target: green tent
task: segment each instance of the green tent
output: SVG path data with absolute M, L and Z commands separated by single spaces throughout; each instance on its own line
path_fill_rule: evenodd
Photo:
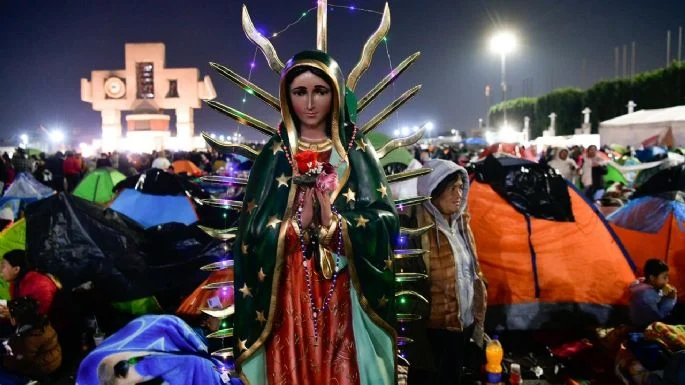
M 158 302 L 155 297 L 146 297 L 144 298 L 122 302 L 115 302 L 111 303 L 113 307 L 119 311 L 130 314 L 135 315 L 157 314 L 161 314 L 163 312 Z
M 72 195 L 100 204 L 105 204 L 111 201 L 114 196 L 113 189 L 115 185 L 126 178 L 125 175 L 114 169 L 108 168 L 101 169 L 97 169 L 88 174 L 79 184 L 74 191 Z
M 384 167 L 389 164 L 396 163 L 400 163 L 405 165 L 409 165 L 413 157 L 409 151 L 405 148 L 399 148 L 386 155 L 381 161 L 381 165 Z M 391 140 L 390 137 L 379 132 L 374 131 L 366 135 L 367 138 L 371 143 L 375 149 L 380 149 L 383 145 Z
M 628 181 L 626 178 L 617 168 L 610 164 L 607 164 L 607 174 L 605 174 L 603 178 L 604 182 L 604 185 L 608 187 L 612 184 L 617 182 L 621 183 L 626 186 L 630 183 Z
M 26 232 L 26 223 L 24 219 L 20 219 L 11 226 L 0 233 L 0 258 L 8 252 L 15 249 L 25 250 Z M 1 279 L 0 280 L 0 299 L 9 299 L 9 283 Z

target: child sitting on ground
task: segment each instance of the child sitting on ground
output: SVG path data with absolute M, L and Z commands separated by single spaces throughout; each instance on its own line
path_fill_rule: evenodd
M 670 315 L 676 303 L 677 295 L 677 291 L 673 286 L 669 285 L 669 266 L 664 262 L 657 259 L 650 259 L 645 263 L 644 270 L 644 277 L 629 286 L 630 298 L 630 315 L 633 325 L 643 328 L 657 321 L 662 321 Z

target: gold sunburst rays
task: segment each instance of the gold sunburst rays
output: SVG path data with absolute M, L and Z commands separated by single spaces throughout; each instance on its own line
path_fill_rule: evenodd
M 383 91 L 390 85 L 405 71 L 413 64 L 417 61 L 420 56 L 420 52 L 416 52 L 404 60 L 369 91 L 358 101 L 357 112 L 360 113 Z
M 425 202 L 430 200 L 432 198 L 429 196 L 417 196 L 419 197 L 414 197 L 410 198 L 395 200 L 394 203 L 396 207 L 397 208 L 401 210 L 407 207 L 419 205 Z
M 407 236 L 413 238 L 418 237 L 422 235 L 426 232 L 431 229 L 435 226 L 435 224 L 431 224 L 426 226 L 418 228 L 411 228 L 401 227 L 400 230 L 400 235 Z
M 421 88 L 421 85 L 417 85 L 404 93 L 370 120 L 362 126 L 360 130 L 363 134 L 367 134 L 378 126 L 394 112 L 402 106 L 417 94 Z
M 256 159 L 259 154 L 259 152 L 244 144 L 234 143 L 216 140 L 206 133 L 202 131 L 201 135 L 207 144 L 214 150 L 220 153 L 235 153 L 246 157 L 252 160 Z
M 405 171 L 398 173 L 387 175 L 387 179 L 388 183 L 392 183 L 399 182 L 410 179 L 425 175 L 433 171 L 432 169 L 428 168 L 419 168 L 413 170 Z
M 379 148 L 376 152 L 379 159 L 383 158 L 393 151 L 399 148 L 413 145 L 419 141 L 422 138 L 425 131 L 425 123 L 421 128 L 411 135 L 394 139 L 391 140 Z
M 379 44 L 387 34 L 389 30 L 391 21 L 390 18 L 390 12 L 388 3 L 386 1 L 380 24 L 378 28 L 369 38 L 364 45 L 360 59 L 350 73 L 348 77 L 346 85 L 350 90 L 354 91 L 361 77 L 369 67 L 374 53 Z
M 280 59 L 275 49 L 269 40 L 256 30 L 248 12 L 247 7 L 243 4 L 242 13 L 242 23 L 243 29 L 248 39 L 258 46 L 264 55 L 271 69 L 278 74 L 280 74 L 284 67 L 283 63 Z
M 260 87 L 236 73 L 236 72 L 225 66 L 214 62 L 210 62 L 209 65 L 222 75 L 240 87 L 248 93 L 255 96 L 276 110 L 280 112 L 280 103 L 278 99 Z
M 268 136 L 272 136 L 277 133 L 277 129 L 253 117 L 231 107 L 216 101 L 205 101 L 205 103 L 214 109 L 231 118 L 244 125 L 255 129 Z

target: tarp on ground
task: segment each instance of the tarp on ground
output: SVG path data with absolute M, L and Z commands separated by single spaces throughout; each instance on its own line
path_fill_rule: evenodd
M 540 191 L 531 191 L 534 197 L 539 196 L 548 201 L 546 205 L 529 205 L 524 207 L 534 208 L 550 206 L 545 215 L 533 215 L 535 211 L 521 209 L 496 190 L 499 181 L 482 176 L 490 174 L 477 172 L 469 193 L 468 204 L 478 257 L 485 277 L 489 281 L 486 325 L 489 329 L 530 330 L 553 328 L 575 328 L 623 321 L 626 314 L 626 288 L 635 278 L 634 265 L 601 215 L 575 188 L 568 183 L 565 190 L 559 190 L 561 175 L 537 169 L 535 164 L 520 159 L 500 165 L 499 180 L 510 181 L 511 191 L 524 191 L 532 187 L 516 185 L 525 182 L 531 177 L 517 174 L 538 173 Z
M 39 269 L 55 275 L 68 291 L 90 280 L 112 301 L 127 301 L 162 293 L 189 293 L 208 275 L 198 269 L 223 257 L 224 249 L 218 247 L 218 243 L 195 227 L 175 223 L 154 227 L 148 230 L 143 229 L 131 220 L 110 210 L 104 210 L 95 204 L 76 197 L 60 194 L 40 201 L 28 207 L 26 218 L 26 245 L 32 264 Z
M 639 269 L 640 275 L 644 274 L 642 268 L 648 259 L 656 258 L 665 261 L 670 267 L 670 281 L 678 290 L 680 300 L 685 300 L 685 192 L 673 192 L 650 196 L 645 196 L 634 199 L 608 217 L 610 223 Z
M 96 203 L 103 204 L 109 203 L 113 198 L 115 194 L 113 190 L 118 183 L 126 179 L 126 176 L 117 170 L 110 168 L 101 168 L 93 171 L 88 174 L 84 178 L 73 191 L 73 195 Z

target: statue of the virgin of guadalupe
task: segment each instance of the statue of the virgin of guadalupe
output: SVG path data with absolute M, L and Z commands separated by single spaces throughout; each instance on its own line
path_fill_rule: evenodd
M 397 335 L 395 331 L 395 275 L 393 269 L 394 245 L 399 235 L 398 216 L 387 179 L 379 163 L 379 157 L 401 145 L 413 144 L 422 134 L 376 151 L 365 138 L 365 134 L 412 96 L 419 88 L 411 90 L 361 128 L 355 124 L 358 109 L 365 106 L 419 56 L 414 54 L 387 77 L 359 103 L 352 90 L 369 64 L 373 51 L 389 28 L 389 12 L 387 6 L 380 27 L 367 42 L 362 58 L 346 81 L 339 65 L 325 51 L 325 1 L 319 1 L 318 50 L 301 52 L 282 64 L 268 40 L 255 31 L 247 11 L 243 7 L 243 25 L 248 37 L 262 48 L 272 69 L 281 74 L 278 99 L 223 66 L 213 63 L 213 67 L 281 112 L 282 122 L 274 128 L 218 102 L 208 102 L 210 106 L 271 136 L 260 153 L 241 145 L 216 142 L 205 136 L 212 146 L 223 151 L 238 150 L 256 157 L 247 184 L 241 213 L 233 245 L 235 296 L 234 336 L 236 361 L 242 381 L 253 385 L 376 384 L 394 384 L 396 380 Z

